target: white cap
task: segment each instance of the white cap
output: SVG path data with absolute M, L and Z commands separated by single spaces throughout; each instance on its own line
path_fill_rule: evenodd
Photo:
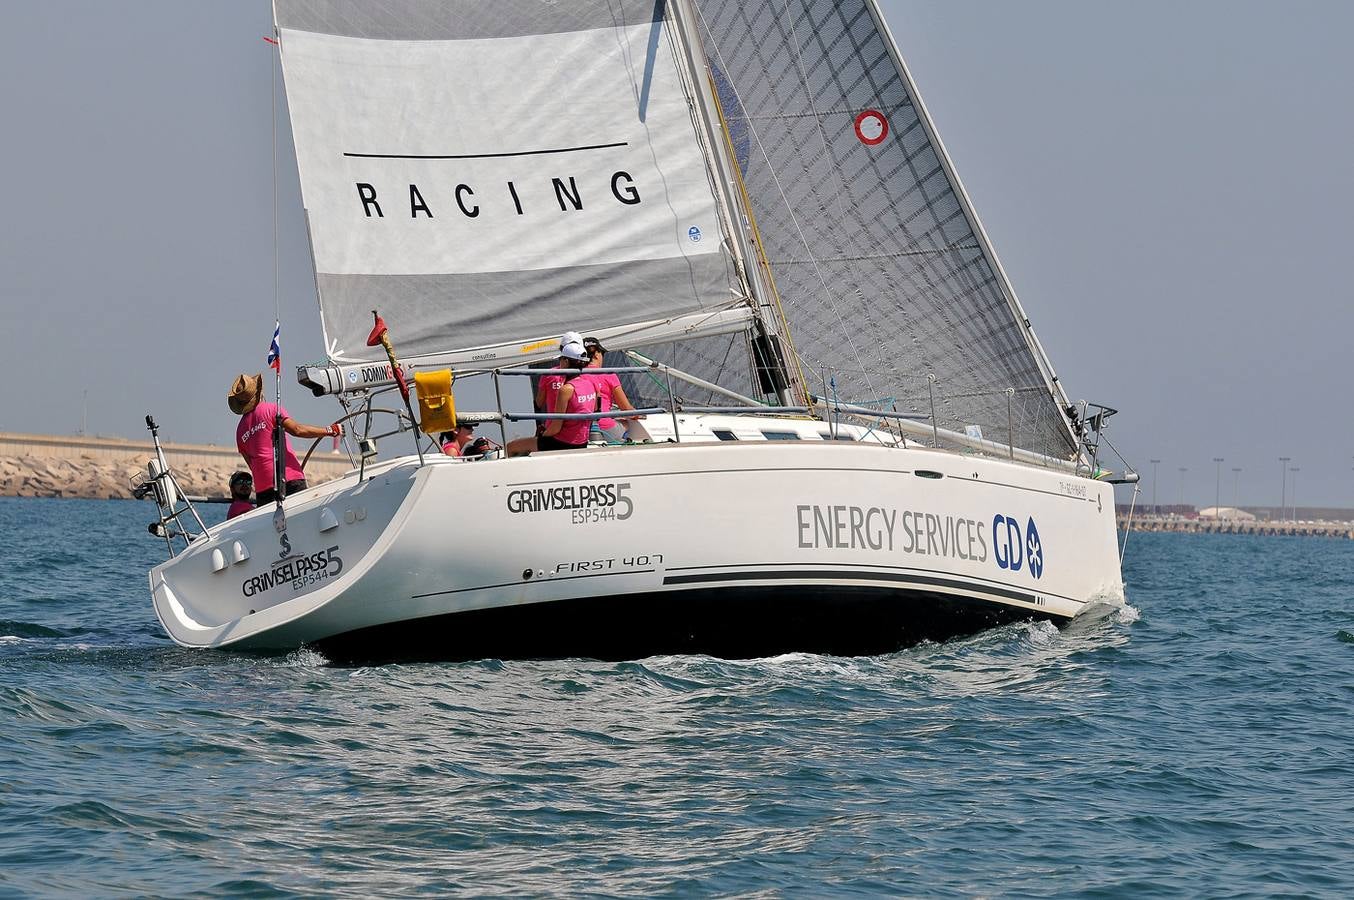
M 571 331 L 563 334 L 560 339 L 559 344 L 562 352 L 565 345 L 571 343 L 577 343 L 581 345 L 583 340 L 582 336 L 577 331 Z
M 580 340 L 576 339 L 561 343 L 560 349 L 560 355 L 566 358 L 577 361 L 588 361 L 590 358 Z

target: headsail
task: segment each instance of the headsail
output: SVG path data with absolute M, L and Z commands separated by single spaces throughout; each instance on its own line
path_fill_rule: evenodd
M 569 329 L 589 332 L 716 311 L 745 301 L 721 223 L 714 191 L 661 4 L 648 0 L 588 0 L 561 5 L 526 0 L 433 3 L 422 0 L 275 0 L 275 10 L 299 169 L 315 261 L 326 346 L 332 361 L 351 363 L 376 359 L 364 340 L 375 307 L 400 331 L 403 355 L 417 357 L 503 345 Z
M 810 386 L 822 367 L 833 369 L 840 400 L 892 402 L 901 410 L 929 413 L 928 375 L 934 375 L 938 425 L 959 432 L 977 425 L 987 438 L 1007 442 L 1009 420 L 1015 446 L 1065 458 L 1076 445 L 1062 411 L 1066 401 L 954 174 L 872 0 L 790 0 L 774 4 L 749 4 L 735 0 L 692 0 L 725 119 L 757 224 Z

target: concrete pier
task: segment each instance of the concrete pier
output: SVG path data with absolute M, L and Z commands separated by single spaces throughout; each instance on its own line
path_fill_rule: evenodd
M 1284 535 L 1354 539 L 1354 522 L 1344 521 L 1284 521 L 1197 518 L 1178 516 L 1135 516 L 1130 520 L 1121 513 L 1119 517 L 1119 527 L 1122 531 L 1128 524 L 1133 531 L 1207 534 L 1246 534 L 1267 536 Z

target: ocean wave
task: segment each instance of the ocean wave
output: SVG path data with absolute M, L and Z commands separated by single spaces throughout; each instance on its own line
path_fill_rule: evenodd
M 302 647 L 296 650 L 289 652 L 273 661 L 272 665 L 288 668 L 316 668 L 330 665 L 330 660 L 320 652 L 310 647 Z
M 35 623 L 7 620 L 0 620 L 0 637 L 25 638 L 58 638 L 68 636 L 66 632 Z
M 1115 611 L 1116 620 L 1118 624 L 1133 624 L 1141 619 L 1141 613 L 1139 609 L 1129 604 L 1124 604 Z

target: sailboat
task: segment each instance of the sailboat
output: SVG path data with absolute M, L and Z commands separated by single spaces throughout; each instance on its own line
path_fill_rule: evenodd
M 149 573 L 154 609 L 171 638 L 186 647 L 283 650 L 312 645 L 335 659 L 585 656 L 626 659 L 671 652 L 750 657 L 793 651 L 870 655 L 1029 618 L 1065 624 L 1092 604 L 1123 602 L 1112 484 L 1137 477 L 1103 468 L 1099 450 L 1111 409 L 1068 399 L 948 159 L 874 0 L 655 0 L 469 2 L 274 0 L 274 18 L 313 258 L 327 361 L 298 370 L 301 385 L 339 401 L 354 438 L 352 472 L 211 528 L 181 499 L 163 452 L 149 466 L 170 558 Z M 503 428 L 543 417 L 502 401 L 556 359 L 566 330 L 598 337 L 641 413 L 652 442 L 474 460 L 441 456 L 397 391 L 406 376 L 442 370 L 492 386 L 499 408 L 461 416 Z M 399 357 L 368 344 L 375 309 L 397 339 Z

